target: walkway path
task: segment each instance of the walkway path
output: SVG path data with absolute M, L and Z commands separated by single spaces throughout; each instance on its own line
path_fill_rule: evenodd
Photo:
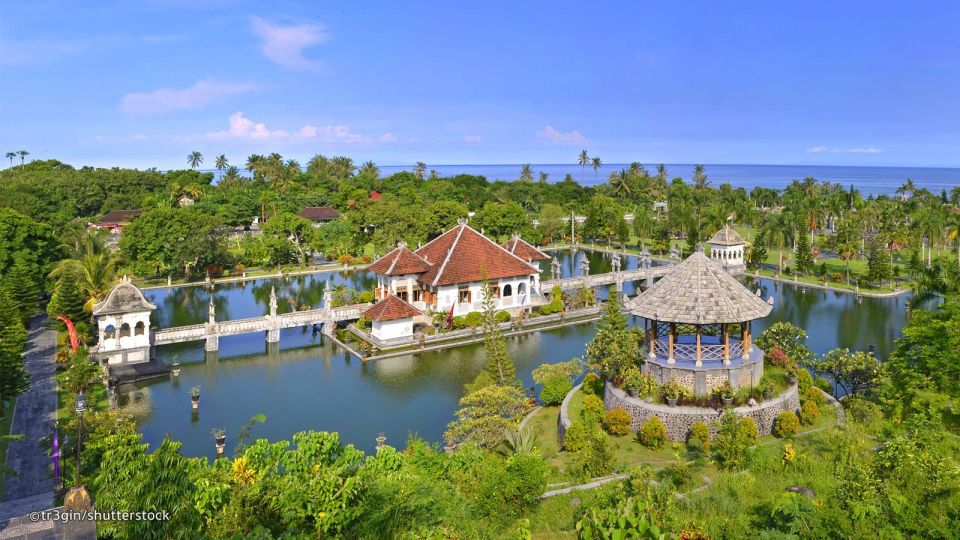
M 30 506 L 37 510 L 51 508 L 53 501 L 54 480 L 49 473 L 51 459 L 39 445 L 40 438 L 51 436 L 56 416 L 57 400 L 56 383 L 53 377 L 55 372 L 55 331 L 47 326 L 47 316 L 36 315 L 31 318 L 25 357 L 25 366 L 30 375 L 30 389 L 17 399 L 10 429 L 10 434 L 25 434 L 24 440 L 10 442 L 7 450 L 6 465 L 18 472 L 18 476 L 6 475 L 4 481 L 4 506 L 13 506 L 13 500 L 30 498 Z

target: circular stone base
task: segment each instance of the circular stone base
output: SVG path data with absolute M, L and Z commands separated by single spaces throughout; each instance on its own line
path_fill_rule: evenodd
M 605 409 L 609 411 L 615 408 L 621 408 L 627 411 L 631 417 L 630 431 L 638 432 L 642 424 L 652 417 L 657 417 L 666 425 L 668 440 L 681 442 L 685 441 L 693 424 L 697 422 L 703 422 L 710 426 L 711 436 L 715 436 L 718 428 L 716 421 L 727 410 L 731 410 L 740 416 L 752 418 L 756 424 L 760 435 L 767 435 L 771 433 L 777 416 L 782 412 L 789 411 L 798 412 L 800 403 L 797 385 L 793 385 L 783 393 L 770 400 L 765 400 L 752 407 L 747 405 L 719 411 L 711 408 L 684 406 L 670 407 L 665 404 L 649 403 L 637 398 L 632 398 L 623 391 L 608 382 L 605 387 L 604 400 Z

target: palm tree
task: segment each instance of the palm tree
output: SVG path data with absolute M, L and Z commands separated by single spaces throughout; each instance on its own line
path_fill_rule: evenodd
M 18 155 L 16 154 L 18 153 L 10 151 L 12 152 L 6 152 L 6 156 L 10 161 L 11 168 L 13 165 L 13 159 Z
M 541 184 L 546 184 L 548 183 L 548 179 L 549 173 L 541 171 L 540 170 L 539 175 L 538 182 Z
M 254 178 L 262 177 L 262 170 L 260 168 L 264 160 L 263 156 L 259 154 L 251 154 L 247 159 L 246 163 L 245 168 L 253 174 Z
M 223 170 L 227 168 L 228 164 L 228 160 L 225 154 L 221 154 L 216 157 L 215 163 L 215 167 L 219 170 Z
M 582 169 L 581 179 L 581 183 L 583 183 L 585 171 L 585 167 L 590 163 L 590 159 L 587 150 L 583 149 L 579 155 L 579 159 L 578 163 L 581 165 Z
M 532 182 L 533 177 L 533 173 L 532 168 L 530 164 L 523 164 L 521 168 L 521 172 L 520 174 L 519 181 L 524 183 L 528 183 Z
M 379 178 L 380 171 L 373 161 L 366 161 L 360 166 L 359 173 L 363 174 L 365 173 L 370 176 L 375 180 Z
M 414 171 L 415 176 L 419 179 L 423 180 L 425 176 L 427 167 L 425 163 L 421 161 L 418 161 L 415 166 Z
M 92 236 L 88 235 L 84 239 L 79 249 L 70 249 L 74 252 L 72 258 L 61 260 L 50 273 L 49 277 L 56 279 L 68 274 L 77 276 L 87 298 L 84 310 L 91 311 L 94 303 L 101 300 L 114 283 L 116 278 L 117 259 L 108 251 Z
M 695 164 L 694 168 L 693 179 L 693 183 L 696 190 L 701 191 L 707 188 L 710 184 L 708 177 L 705 173 L 705 166 L 702 164 Z
M 591 159 L 591 165 L 595 172 L 595 182 L 598 178 L 598 171 L 599 169 L 602 165 L 601 158 L 600 158 L 596 156 Z
M 23 166 L 25 157 L 31 153 L 25 150 L 19 150 L 17 153 L 19 156 L 21 160 L 21 166 L 22 164 Z
M 960 212 L 954 212 L 948 217 L 946 222 L 947 230 L 947 237 L 948 239 L 957 241 L 957 248 L 958 266 L 960 266 Z
M 203 163 L 203 159 L 202 154 L 198 151 L 193 151 L 188 155 L 187 159 L 188 163 L 192 169 L 196 169 L 199 165 Z
M 628 178 L 628 172 L 622 169 L 619 172 L 615 171 L 610 174 L 608 178 L 608 182 L 616 195 L 622 197 L 626 197 L 630 195 L 631 191 Z
M 782 272 L 784 259 L 783 250 L 787 238 L 792 238 L 791 231 L 792 227 L 791 216 L 785 212 L 775 212 L 767 215 L 765 224 L 762 233 L 766 241 L 767 245 L 776 244 L 779 248 L 779 271 Z
M 908 178 L 905 182 L 896 189 L 895 193 L 908 197 L 912 196 L 917 189 L 915 184 L 912 180 Z
M 241 178 L 239 173 L 239 169 L 235 166 L 231 166 L 227 167 L 225 171 L 220 180 L 219 185 L 224 188 L 231 187 L 239 183 Z

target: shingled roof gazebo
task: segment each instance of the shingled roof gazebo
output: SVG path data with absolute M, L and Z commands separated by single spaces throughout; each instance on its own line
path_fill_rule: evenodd
M 753 347 L 751 322 L 770 314 L 773 300 L 763 301 L 759 290 L 753 295 L 717 261 L 707 257 L 701 250 L 697 250 L 660 281 L 626 304 L 626 308 L 633 314 L 644 318 L 649 351 L 645 368 L 663 382 L 677 377 L 696 393 L 706 393 L 726 381 L 735 387 L 745 384 L 756 384 L 762 374 L 762 352 Z M 712 378 L 704 374 L 713 370 L 719 371 Z M 736 334 L 731 337 L 731 326 Z

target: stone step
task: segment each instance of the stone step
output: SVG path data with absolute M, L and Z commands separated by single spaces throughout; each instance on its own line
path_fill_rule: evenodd
M 0 522 L 4 522 L 16 517 L 27 515 L 31 512 L 43 510 L 47 510 L 53 507 L 54 496 L 53 492 L 50 492 L 23 498 L 1 502 L 0 505 Z

